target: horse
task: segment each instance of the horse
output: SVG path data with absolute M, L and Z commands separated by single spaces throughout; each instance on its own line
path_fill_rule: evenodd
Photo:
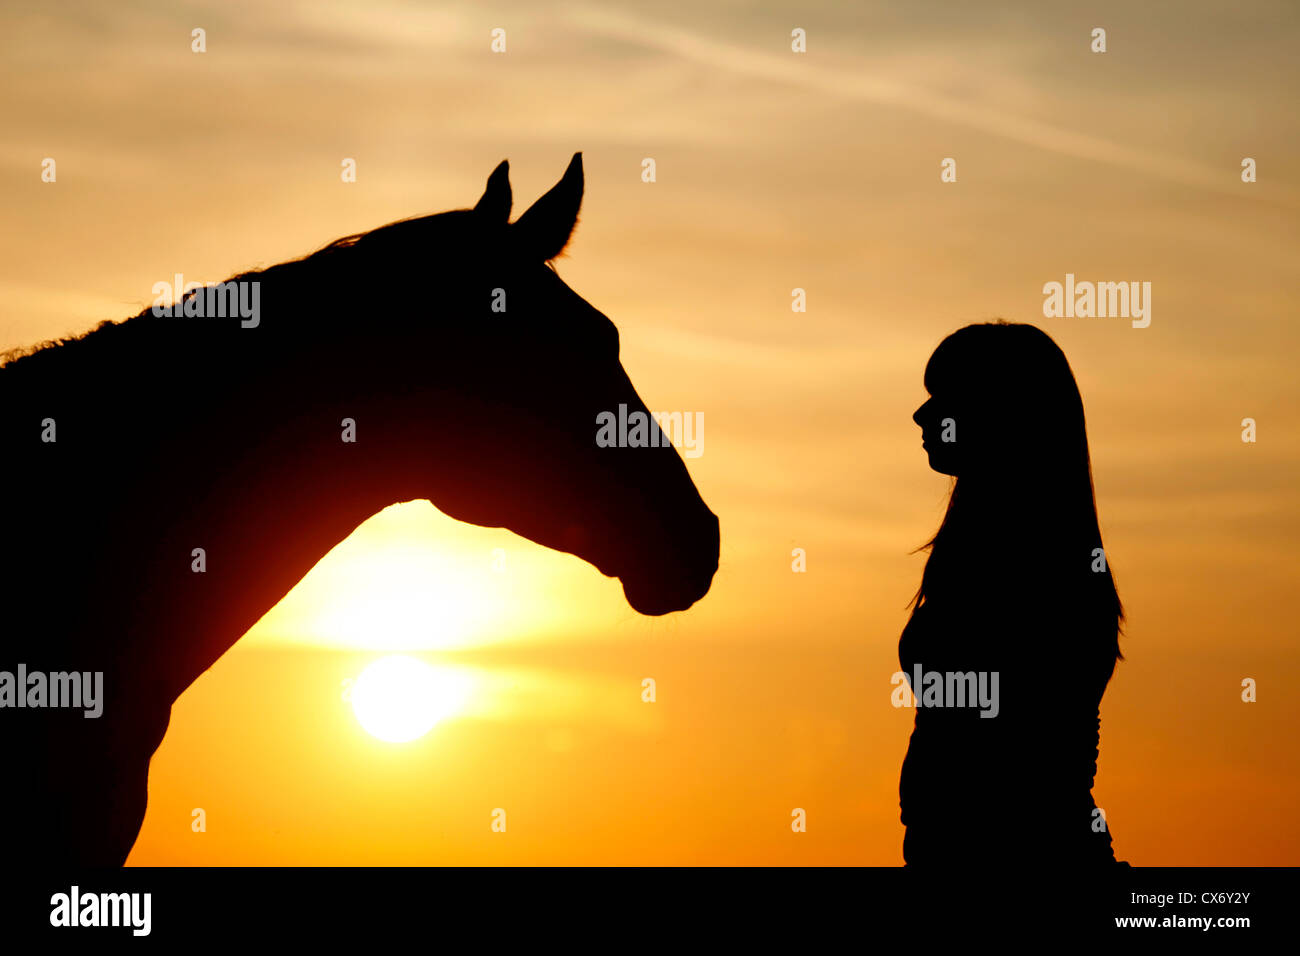
M 508 161 L 497 166 L 476 206 L 398 221 L 335 241 L 303 258 L 235 275 L 221 289 L 253 292 L 228 316 L 204 288 L 76 337 L 9 352 L 0 365 L 0 438 L 4 515 L 0 559 L 7 594 L 0 664 L 0 737 L 10 771 L 0 793 L 8 858 L 40 866 L 122 866 L 146 814 L 149 760 L 165 735 L 173 702 L 331 549 L 368 518 L 393 503 L 426 499 L 455 520 L 506 529 L 548 548 L 576 555 L 621 583 L 628 605 L 646 616 L 685 610 L 708 592 L 719 560 L 719 523 L 696 489 L 678 452 L 667 441 L 603 447 L 596 442 L 598 417 L 622 406 L 646 412 L 621 363 L 616 325 L 561 280 L 552 262 L 569 244 L 585 192 L 580 152 L 557 184 L 513 222 Z M 102 675 L 101 715 L 76 705 L 77 674 L 93 697 L 91 675 Z M 61 680 L 65 706 L 48 707 Z

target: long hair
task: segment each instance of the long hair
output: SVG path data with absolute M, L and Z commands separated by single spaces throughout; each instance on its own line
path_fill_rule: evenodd
M 920 549 L 929 552 L 920 586 L 910 605 L 914 609 L 933 598 L 986 586 L 1013 592 L 1006 597 L 1043 600 L 1098 623 L 1112 637 L 1114 659 L 1123 659 L 1117 643 L 1125 615 L 1101 539 L 1081 395 L 1065 355 L 1047 334 L 1032 325 L 1000 321 L 967 326 L 948 336 L 934 352 L 924 372 L 927 391 L 954 410 L 963 463 L 953 485 L 943 521 L 934 536 Z

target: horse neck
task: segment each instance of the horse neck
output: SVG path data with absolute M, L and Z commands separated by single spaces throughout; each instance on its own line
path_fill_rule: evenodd
M 36 355 L 0 372 L 6 438 L 25 450 L 23 466 L 8 471 L 7 496 L 30 516 L 4 546 L 6 571 L 32 565 L 33 548 L 40 554 L 41 574 L 18 575 L 39 591 L 30 607 L 61 607 L 62 634 L 49 635 L 48 619 L 35 612 L 24 633 L 48 640 L 14 648 L 18 656 L 58 658 L 62 666 L 117 674 L 118 687 L 171 702 L 359 524 L 390 503 L 421 496 L 410 470 L 405 424 L 394 417 L 401 404 L 383 398 L 384 383 L 330 364 L 331 349 L 282 349 L 283 358 L 239 338 L 261 330 L 179 330 L 162 325 L 101 331 L 68 347 L 66 355 Z M 56 443 L 41 443 L 38 425 L 45 416 L 56 419 Z M 355 422 L 355 442 L 346 440 L 344 417 Z M 331 390 L 340 379 L 350 382 L 348 392 Z

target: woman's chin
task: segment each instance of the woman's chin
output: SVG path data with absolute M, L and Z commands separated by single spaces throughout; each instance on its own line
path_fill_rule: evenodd
M 955 477 L 957 474 L 956 464 L 942 455 L 937 455 L 932 451 L 928 451 L 928 464 L 931 469 L 941 474 Z

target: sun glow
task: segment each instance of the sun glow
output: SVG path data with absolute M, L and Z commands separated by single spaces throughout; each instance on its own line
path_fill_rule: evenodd
M 628 614 L 619 582 L 601 576 L 579 558 L 550 551 L 500 528 L 484 528 L 457 522 L 424 501 L 390 506 L 368 520 L 329 553 L 289 594 L 263 617 L 244 640 L 324 648 L 414 654 L 470 649 L 510 642 L 537 640 L 558 634 L 570 635 L 595 621 L 625 618 Z
M 394 743 L 408 742 L 424 736 L 439 721 L 461 710 L 469 695 L 469 679 L 454 671 L 435 668 L 420 660 L 404 655 L 388 655 L 368 665 L 350 686 L 350 699 L 354 713 L 361 726 L 375 738 Z

